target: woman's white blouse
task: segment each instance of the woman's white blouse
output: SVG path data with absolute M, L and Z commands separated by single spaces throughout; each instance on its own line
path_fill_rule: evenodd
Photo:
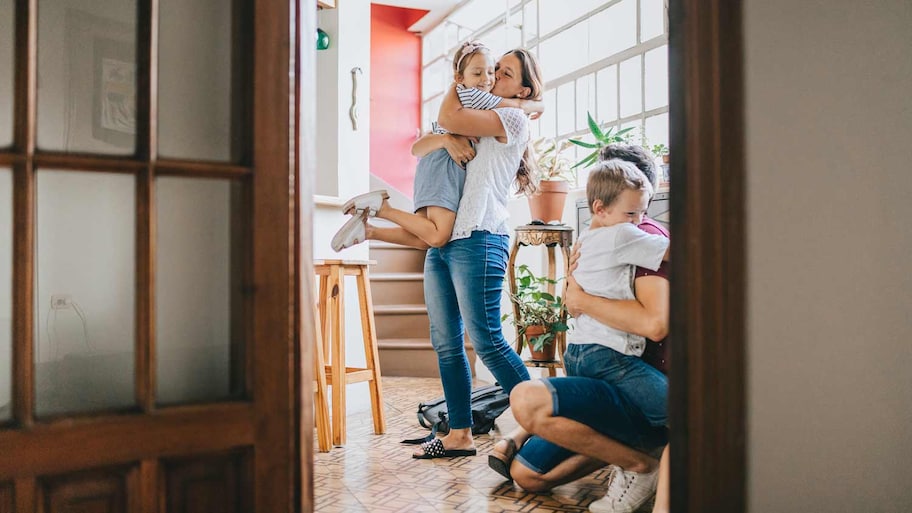
M 476 145 L 476 157 L 467 164 L 466 180 L 462 197 L 459 204 L 451 240 L 466 238 L 470 237 L 473 231 L 485 231 L 495 234 L 509 235 L 507 203 L 512 190 L 512 185 L 521 160 L 530 138 L 528 119 L 521 109 L 511 108 L 499 108 L 493 110 L 500 118 L 506 132 L 507 142 L 502 144 L 493 137 L 482 137 Z

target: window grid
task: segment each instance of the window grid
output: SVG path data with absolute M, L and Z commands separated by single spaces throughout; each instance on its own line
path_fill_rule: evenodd
M 585 138 L 590 135 L 585 119 L 577 119 L 592 107 L 592 114 L 596 121 L 615 127 L 634 126 L 633 140 L 651 145 L 661 143 L 668 145 L 668 131 L 667 124 L 668 102 L 666 95 L 663 104 L 647 109 L 647 53 L 662 48 L 667 52 L 668 36 L 667 2 L 662 1 L 663 33 L 643 41 L 643 2 L 648 0 L 635 0 L 636 40 L 634 45 L 557 77 L 550 78 L 545 85 L 545 92 L 551 99 L 548 103 L 549 110 L 541 120 L 532 123 L 533 137 L 545 136 L 563 138 Z M 456 40 L 445 40 L 437 55 L 424 56 L 423 72 L 426 77 L 429 68 L 445 60 L 444 68 L 449 73 L 449 60 L 459 44 L 470 39 L 479 39 L 498 30 L 505 35 L 504 42 L 509 41 L 508 21 L 520 31 L 520 37 L 526 47 L 538 52 L 541 44 L 553 39 L 611 7 L 621 4 L 624 0 L 607 0 L 580 16 L 541 36 L 540 0 L 525 0 L 519 2 L 484 24 L 477 31 L 469 32 L 463 27 L 453 32 L 452 22 L 447 19 L 423 37 L 433 38 L 455 32 L 457 36 Z M 621 64 L 635 58 L 639 60 L 639 112 L 624 114 L 622 100 L 624 74 L 621 70 Z M 445 91 L 435 86 L 439 81 L 423 82 L 422 129 L 429 130 Z M 599 89 L 609 86 L 600 82 L 600 72 L 614 67 L 614 79 L 613 98 L 601 98 L 605 93 Z M 660 123 L 659 134 L 646 139 L 647 120 L 664 115 L 664 131 Z M 603 110 L 600 101 L 614 102 L 614 119 L 602 119 L 598 114 Z M 526 25 L 526 19 L 534 17 L 534 35 Z M 585 183 L 585 170 L 579 175 L 579 183 Z M 558 121 L 568 115 L 573 117 L 572 122 Z M 571 158 L 584 155 L 577 150 Z M 496 48 L 501 42 L 487 42 Z M 559 89 L 570 91 L 557 95 Z M 580 85 L 586 81 L 590 86 Z M 430 44 L 423 47 L 428 51 Z

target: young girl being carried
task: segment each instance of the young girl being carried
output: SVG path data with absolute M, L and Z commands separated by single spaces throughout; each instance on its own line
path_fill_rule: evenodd
M 339 230 L 332 240 L 332 249 L 339 251 L 367 240 L 380 240 L 423 249 L 443 246 L 450 240 L 466 177 L 466 165 L 476 154 L 473 146 L 453 143 L 436 150 L 421 158 L 417 165 L 414 186 L 414 214 L 394 208 L 387 203 L 389 196 L 386 190 L 374 191 L 354 197 L 343 206 L 343 212 L 353 215 Z M 463 43 L 453 60 L 454 79 L 461 104 L 466 108 L 488 110 L 499 107 L 521 108 L 528 114 L 542 113 L 542 102 L 495 96 L 490 93 L 495 81 L 495 63 L 489 49 L 477 40 Z M 399 225 L 391 228 L 377 227 L 367 223 L 367 218 L 376 216 Z M 434 123 L 434 133 L 449 138 L 460 137 L 448 133 Z M 529 192 L 529 179 L 519 179 L 521 192 Z

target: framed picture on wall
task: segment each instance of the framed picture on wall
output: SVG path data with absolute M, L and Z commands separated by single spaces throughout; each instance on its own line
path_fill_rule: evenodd
M 94 80 L 93 117 L 92 133 L 94 138 L 122 147 L 132 147 L 136 131 L 136 67 L 131 44 L 116 40 L 96 37 L 93 44 Z
M 64 131 L 65 149 L 72 151 L 84 151 L 120 154 L 130 154 L 135 147 L 136 121 L 136 68 L 135 53 L 136 37 L 135 24 L 68 7 L 66 11 L 66 28 L 64 61 L 66 73 L 65 124 Z

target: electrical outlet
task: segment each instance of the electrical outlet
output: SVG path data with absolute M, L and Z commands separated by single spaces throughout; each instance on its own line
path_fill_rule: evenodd
M 62 309 L 66 309 L 71 308 L 72 304 L 72 299 L 71 295 L 67 294 L 52 294 L 50 300 L 51 308 L 57 310 Z

